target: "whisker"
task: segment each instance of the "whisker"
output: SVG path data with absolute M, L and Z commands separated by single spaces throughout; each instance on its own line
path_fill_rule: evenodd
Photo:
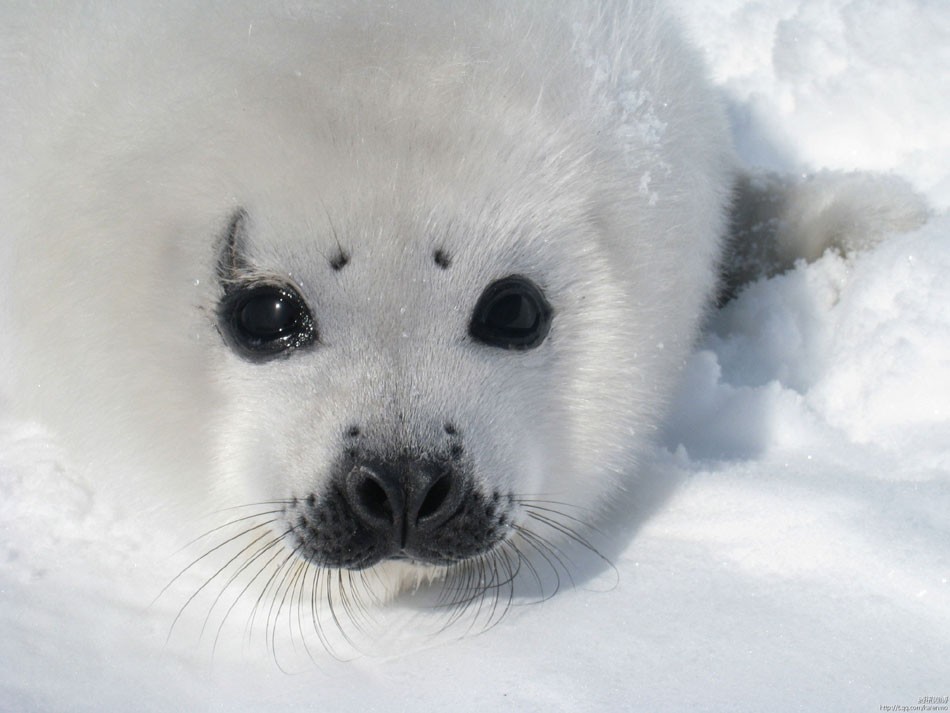
M 534 505 L 548 507 L 557 512 L 564 514 L 564 510 L 571 510 L 581 515 L 585 515 L 593 520 L 599 511 L 598 509 L 580 505 L 568 502 L 521 495 L 516 495 L 512 497 L 512 502 L 522 506 L 527 506 Z
M 317 663 L 307 642 L 307 635 L 304 629 L 303 622 L 302 613 L 304 609 L 304 595 L 306 588 L 307 579 L 306 574 L 311 570 L 318 570 L 318 566 L 308 562 L 308 567 L 305 569 L 298 595 L 297 602 L 297 626 L 305 652 L 312 663 Z
M 206 538 L 216 532 L 234 525 L 241 522 L 272 514 L 283 512 L 282 510 L 269 510 L 237 518 L 215 527 L 194 538 L 177 550 L 175 554 L 181 553 L 201 540 Z
M 278 518 L 275 518 L 247 529 L 225 540 L 195 559 L 172 578 L 159 593 L 152 602 L 150 606 L 154 605 L 168 590 L 175 582 L 193 567 L 217 551 L 234 541 L 252 532 L 275 522 Z
M 486 569 L 491 569 L 491 580 L 483 587 L 483 595 L 479 605 L 479 611 L 486 599 L 491 600 L 487 608 L 488 612 L 486 620 L 486 630 L 490 628 L 495 616 L 500 598 L 500 592 L 501 586 L 499 583 L 499 563 L 500 559 L 495 552 L 492 552 L 490 557 L 485 561 Z M 470 633 L 477 619 L 473 619 L 468 630 Z
M 295 556 L 296 549 L 287 554 L 267 580 L 257 598 L 250 614 L 248 623 L 246 627 L 246 632 L 249 643 L 251 639 L 254 623 L 259 608 L 265 596 L 274 580 L 280 573 L 291 559 Z M 265 642 L 267 638 L 267 631 L 265 626 Z
M 499 615 L 497 611 L 497 602 L 492 614 L 493 618 L 486 629 L 488 630 L 499 624 L 507 615 L 510 611 L 514 601 L 515 591 L 515 583 L 520 567 L 520 557 L 517 566 L 513 566 L 509 554 L 505 548 L 499 548 L 497 558 L 499 562 L 504 568 L 507 573 L 507 577 L 503 583 L 504 588 L 507 593 Z
M 352 570 L 346 570 L 348 586 L 352 592 L 353 616 L 354 621 L 361 633 L 365 633 L 372 623 L 370 612 L 362 598 L 361 587 L 365 589 L 365 579 L 361 577 L 357 580 Z
M 274 553 L 258 570 L 242 589 L 226 611 L 217 629 L 212 648 L 212 656 L 216 650 L 219 638 L 222 632 L 225 623 L 233 610 L 244 595 L 263 572 L 265 572 L 271 563 L 281 554 L 282 550 L 278 547 Z M 242 567 L 242 569 L 247 567 L 260 556 L 279 544 L 285 535 L 281 535 L 280 537 L 273 540 Z
M 358 633 L 364 634 L 365 630 L 360 623 L 360 619 L 357 615 L 359 609 L 354 600 L 356 593 L 353 589 L 352 584 L 352 578 L 349 570 L 338 570 L 338 584 L 340 595 L 341 604 L 348 620 L 353 626 Z M 343 581 L 344 571 L 346 572 L 346 582 Z
M 524 554 L 518 547 L 516 543 L 508 543 L 513 548 L 519 559 L 519 568 L 523 564 L 527 567 L 533 578 L 537 584 L 539 597 L 544 597 L 544 586 L 539 573 L 529 557 Z
M 326 573 L 325 567 L 315 567 L 311 591 L 311 599 L 310 604 L 312 625 L 319 640 L 324 649 L 329 652 L 332 657 L 337 658 L 325 635 L 318 612 L 318 593 L 321 581 Z
M 521 501 L 522 507 L 530 512 L 541 512 L 557 516 L 575 523 L 584 528 L 600 535 L 606 535 L 603 531 L 594 525 L 578 517 L 573 516 L 553 508 L 540 506 L 531 501 Z
M 179 610 L 170 627 L 166 640 L 166 645 L 171 637 L 177 623 L 187 608 L 201 592 L 242 554 L 248 548 L 244 548 L 231 558 L 192 593 L 184 604 Z M 191 564 L 179 573 L 162 591 L 159 596 L 167 590 L 169 586 L 199 561 L 218 549 L 240 537 L 256 530 L 269 524 L 274 520 L 264 523 L 248 529 L 241 533 L 225 541 L 197 559 Z
M 327 596 L 327 601 L 331 617 L 338 631 L 349 646 L 358 652 L 359 648 L 346 631 L 340 619 L 332 596 L 333 584 L 332 580 L 328 577 Z M 343 595 L 341 570 L 337 570 L 337 589 L 342 599 Z
M 249 507 L 280 506 L 285 507 L 295 505 L 295 499 L 276 499 L 238 505 L 225 507 L 211 511 L 211 515 L 242 509 L 251 508 Z
M 319 605 L 320 599 L 316 585 L 312 593 L 311 606 L 311 610 L 315 632 L 324 648 L 331 657 L 340 662 L 347 662 L 353 659 L 342 656 L 331 642 L 324 628 L 319 612 Z M 325 591 L 328 601 L 332 600 L 332 586 L 331 571 L 326 568 L 319 568 L 319 579 L 323 579 Z
M 306 561 L 302 560 L 298 562 L 290 581 L 288 589 L 284 596 L 289 595 L 287 613 L 288 632 L 292 649 L 296 655 L 299 651 L 296 642 L 293 625 L 294 621 L 294 601 L 296 589 L 307 569 L 308 565 Z M 297 610 L 298 617 L 297 619 L 299 628 L 299 607 Z
M 277 659 L 276 636 L 280 613 L 286 600 L 287 591 L 284 587 L 292 573 L 296 572 L 300 562 L 293 562 L 287 567 L 276 588 L 269 608 L 265 626 L 265 635 L 269 638 L 271 651 L 279 668 L 283 671 Z M 290 558 L 295 557 L 303 544 L 299 544 L 291 552 L 284 564 L 290 561 Z M 280 568 L 284 570 L 284 565 Z
M 558 522 L 549 517 L 532 512 L 528 512 L 529 517 L 544 524 L 562 534 L 570 540 L 575 542 L 583 547 L 608 565 L 613 566 L 609 559 L 604 555 L 584 537 L 574 529 Z
M 556 553 L 551 550 L 546 540 L 538 536 L 534 533 L 520 526 L 514 526 L 525 543 L 537 552 L 540 557 L 547 563 L 556 580 L 553 591 L 549 594 L 545 594 L 542 587 L 540 602 L 546 601 L 552 598 L 560 591 L 561 583 L 560 571 L 565 568 L 563 563 L 559 558 Z M 556 566 L 554 560 L 558 563 Z
M 233 580 L 247 567 L 246 563 L 234 573 L 223 586 L 209 608 L 205 620 L 199 633 L 199 640 L 203 637 L 205 629 L 216 605 Z M 269 533 L 265 532 L 258 536 L 226 563 L 222 569 L 225 569 L 235 560 L 257 544 L 261 540 L 267 537 Z M 269 544 L 264 546 L 265 551 L 270 545 Z M 280 537 L 275 539 L 278 541 L 283 538 Z M 253 562 L 253 555 L 251 560 Z
M 556 554 L 558 560 L 570 578 L 570 569 L 577 567 L 570 556 L 560 547 L 549 539 L 544 537 L 547 549 L 553 554 Z M 562 535 L 567 535 L 564 531 L 543 520 L 538 520 Z M 541 537 L 537 531 L 531 531 L 535 537 Z M 539 519 L 533 514 L 528 515 L 533 519 Z M 571 585 L 575 585 L 571 577 Z

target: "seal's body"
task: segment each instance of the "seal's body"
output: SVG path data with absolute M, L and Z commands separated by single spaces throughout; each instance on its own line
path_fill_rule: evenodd
M 19 412 L 50 424 L 72 449 L 74 462 L 132 506 L 157 514 L 268 502 L 276 545 L 320 568 L 362 570 L 379 566 L 394 578 L 539 546 L 539 500 L 561 502 L 574 518 L 594 512 L 637 473 L 638 457 L 661 418 L 714 286 L 733 174 L 726 123 L 694 55 L 654 2 L 350 2 L 303 3 L 164 3 L 46 11 L 34 7 L 11 9 L 4 52 L 9 60 L 5 148 L 10 168 L 2 193 L 9 293 L 10 400 Z

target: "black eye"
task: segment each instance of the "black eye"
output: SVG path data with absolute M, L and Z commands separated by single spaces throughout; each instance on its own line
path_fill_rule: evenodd
M 509 276 L 493 283 L 486 288 L 475 307 L 469 328 L 470 335 L 476 340 L 491 346 L 508 349 L 525 350 L 539 346 L 547 336 L 552 320 L 553 312 L 540 289 L 528 279 L 520 276 Z
M 219 307 L 219 319 L 222 332 L 229 343 L 240 355 L 253 360 L 262 360 L 312 343 L 317 335 L 312 317 L 303 300 L 293 289 L 284 286 L 263 284 L 233 287 L 226 295 Z

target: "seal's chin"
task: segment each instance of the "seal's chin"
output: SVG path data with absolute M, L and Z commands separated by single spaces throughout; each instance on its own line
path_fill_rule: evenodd
M 445 581 L 458 567 L 464 567 L 463 562 L 449 565 L 424 562 L 407 558 L 390 558 L 376 563 L 367 573 L 371 572 L 373 580 L 379 585 L 375 590 L 381 601 L 389 601 L 406 592 L 412 592 Z

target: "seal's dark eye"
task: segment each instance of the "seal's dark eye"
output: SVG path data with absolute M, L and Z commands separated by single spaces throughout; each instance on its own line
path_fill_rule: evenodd
M 312 343 L 317 335 L 312 317 L 303 300 L 292 288 L 276 285 L 263 284 L 232 288 L 224 298 L 219 308 L 219 319 L 222 332 L 232 348 L 247 359 L 262 360 Z
M 501 348 L 520 350 L 532 349 L 540 345 L 547 335 L 552 321 L 553 312 L 540 289 L 527 278 L 519 276 L 509 276 L 493 283 L 486 288 L 475 307 L 469 327 L 469 333 L 474 339 L 488 345 Z

